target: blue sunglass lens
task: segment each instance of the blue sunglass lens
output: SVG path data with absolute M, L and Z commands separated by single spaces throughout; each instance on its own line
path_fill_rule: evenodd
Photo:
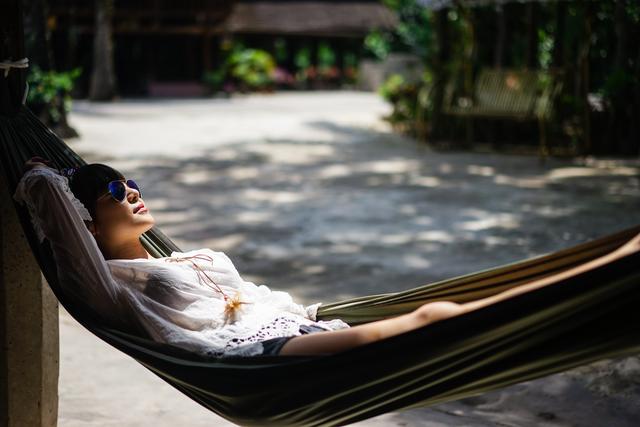
M 120 181 L 111 181 L 108 185 L 109 191 L 115 200 L 121 202 L 125 199 L 126 195 L 126 188 L 124 182 Z M 137 190 L 139 197 L 141 197 L 141 192 L 137 184 L 132 180 L 127 180 L 126 185 L 130 188 Z
M 142 196 L 141 191 L 139 187 L 134 180 L 127 180 L 127 186 L 138 191 L 139 198 L 140 197 Z
M 108 184 L 109 190 L 114 199 L 115 199 L 120 202 L 124 200 L 126 192 L 126 190 L 124 185 L 125 184 L 120 181 L 113 181 Z

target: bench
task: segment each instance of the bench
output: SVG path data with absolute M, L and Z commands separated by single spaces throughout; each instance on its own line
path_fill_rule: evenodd
M 466 118 L 467 128 L 466 138 L 468 144 L 472 144 L 473 134 L 473 118 L 477 117 L 515 120 L 520 121 L 537 120 L 540 133 L 540 154 L 543 158 L 548 155 L 546 128 L 553 114 L 553 106 L 555 98 L 561 89 L 559 79 L 555 78 L 549 73 L 532 70 L 483 69 L 479 73 L 473 87 L 473 97 L 458 96 L 454 95 L 454 85 L 450 82 L 445 89 L 443 113 Z

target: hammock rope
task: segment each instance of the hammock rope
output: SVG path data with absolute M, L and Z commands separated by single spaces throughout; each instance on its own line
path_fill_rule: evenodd
M 499 388 L 548 375 L 605 358 L 640 354 L 640 255 L 635 253 L 605 265 L 558 282 L 443 321 L 339 353 L 322 356 L 273 356 L 206 359 L 176 347 L 100 326 L 88 307 L 75 305 L 61 292 L 54 263 L 46 241 L 39 245 L 25 208 L 14 203 L 26 236 L 46 279 L 60 302 L 77 321 L 106 342 L 127 354 L 187 396 L 226 419 L 239 425 L 284 426 L 333 426 L 349 424 L 394 410 L 432 405 L 475 395 Z M 461 302 L 474 300 L 582 264 L 616 249 L 640 232 L 639 225 L 579 245 L 536 257 L 397 292 L 363 296 L 320 305 L 317 319 L 340 318 L 351 324 L 360 324 L 408 312 L 429 301 L 446 300 Z M 79 166 L 86 163 L 24 106 L 13 117 L 0 116 L 0 163 L 11 195 L 15 189 L 25 161 L 35 155 L 50 159 L 56 169 Z M 156 227 L 141 237 L 144 245 L 155 258 L 181 250 Z

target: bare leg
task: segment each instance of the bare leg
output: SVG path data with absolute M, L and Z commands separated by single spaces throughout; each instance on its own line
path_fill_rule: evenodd
M 405 332 L 444 319 L 468 312 L 534 289 L 542 287 L 579 273 L 593 269 L 636 251 L 640 250 L 640 234 L 620 248 L 610 253 L 578 266 L 562 272 L 518 286 L 485 298 L 461 304 L 448 301 L 439 301 L 427 303 L 412 312 L 402 315 L 344 329 L 297 336 L 288 341 L 281 349 L 280 354 L 285 355 L 301 354 L 305 355 L 334 353 Z

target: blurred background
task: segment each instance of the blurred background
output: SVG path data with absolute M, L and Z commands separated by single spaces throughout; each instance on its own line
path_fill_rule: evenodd
M 195 97 L 228 96 L 235 93 L 335 89 L 376 90 L 395 107 L 389 119 L 398 129 L 433 143 L 459 140 L 469 146 L 481 143 L 530 145 L 540 143 L 561 154 L 639 154 L 640 84 L 640 59 L 634 41 L 639 35 L 640 6 L 634 1 L 513 1 L 505 0 L 265 1 L 253 0 L 219 1 L 188 0 L 178 3 L 158 0 L 116 1 L 26 0 L 28 43 L 34 53 L 29 104 L 41 111 L 53 96 L 107 100 L 117 97 Z M 54 126 L 64 121 L 64 100 L 57 100 L 58 111 L 42 111 Z
M 202 247 L 227 252 L 244 279 L 289 292 L 301 303 L 330 302 L 361 295 L 394 292 L 561 249 L 640 223 L 640 51 L 634 41 L 640 37 L 640 4 L 635 0 L 572 1 L 446 0 L 291 0 L 183 1 L 153 0 L 24 0 L 25 34 L 30 63 L 28 106 L 87 161 L 109 164 L 137 181 L 156 224 L 185 251 Z M 635 426 L 640 405 L 640 359 L 631 357 L 600 362 L 459 401 L 387 414 L 357 424 L 364 426 Z M 61 310 L 59 426 L 232 425 L 164 384 L 141 366 L 94 338 Z

